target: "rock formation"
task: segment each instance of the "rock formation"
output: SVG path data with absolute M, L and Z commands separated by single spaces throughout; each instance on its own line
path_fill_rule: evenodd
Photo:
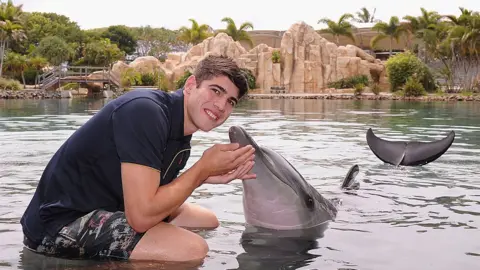
M 154 57 L 140 57 L 128 65 L 120 61 L 114 65 L 113 72 L 117 73 L 126 68 L 132 67 L 141 72 L 146 71 L 160 70 L 166 74 L 166 78 L 172 83 L 180 78 L 186 70 L 192 71 L 201 59 L 210 54 L 221 54 L 234 58 L 240 67 L 249 69 L 255 75 L 257 86 L 261 91 L 269 94 L 271 87 L 284 88 L 286 93 L 310 93 L 321 92 L 328 87 L 328 83 L 356 75 L 365 75 L 371 80 L 378 82 L 381 89 L 388 89 L 388 83 L 384 64 L 380 61 L 354 45 L 339 46 L 325 39 L 310 26 L 303 22 L 299 22 L 292 25 L 284 34 L 280 48 L 274 48 L 261 44 L 248 51 L 238 42 L 234 41 L 231 37 L 224 33 L 220 33 L 213 37 L 209 37 L 201 43 L 194 46 L 187 52 L 183 54 L 169 54 L 164 64 Z M 280 54 L 280 61 L 276 64 L 271 58 L 275 50 Z

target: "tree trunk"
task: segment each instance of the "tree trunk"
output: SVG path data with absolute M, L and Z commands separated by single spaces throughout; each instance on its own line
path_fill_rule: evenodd
M 25 89 L 26 85 L 24 74 L 24 71 L 22 69 L 21 74 L 22 79 L 24 87 Z
M 393 52 L 393 38 L 390 38 L 390 58 L 392 56 Z
M 363 38 L 362 34 L 361 34 L 359 29 L 357 27 L 357 33 L 360 38 L 360 47 L 362 50 L 365 49 L 363 43 Z
M 2 76 L 3 72 L 4 53 L 5 52 L 6 40 L 1 40 L 0 45 L 0 77 Z

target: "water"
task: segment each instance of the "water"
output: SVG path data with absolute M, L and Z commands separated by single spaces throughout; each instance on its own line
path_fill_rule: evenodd
M 241 184 L 237 180 L 228 185 L 205 185 L 198 189 L 189 200 L 211 209 L 218 215 L 221 225 L 218 229 L 202 233 L 211 248 L 202 268 L 209 269 L 478 269 L 480 261 L 480 103 L 471 103 L 376 101 L 304 100 L 250 100 L 242 103 L 226 124 L 213 132 L 195 134 L 192 143 L 194 147 L 188 166 L 194 163 L 206 148 L 215 143 L 228 143 L 227 129 L 232 125 L 243 125 L 258 143 L 276 150 L 283 155 L 325 196 L 342 200 L 337 220 L 331 224 L 324 237 L 313 242 L 291 241 L 242 246 L 240 240 L 244 227 Z M 130 268 L 169 269 L 153 264 L 90 263 L 55 260 L 29 253 L 22 248 L 22 236 L 19 220 L 33 193 L 42 170 L 55 151 L 72 132 L 84 123 L 108 101 L 104 100 L 75 99 L 71 100 L 0 100 L 0 267 L 25 269 Z M 366 144 L 365 135 L 370 126 L 379 137 L 391 139 L 411 139 L 428 141 L 445 137 L 450 129 L 456 132 L 455 142 L 443 157 L 426 166 L 397 168 L 384 164 L 374 156 Z M 360 190 L 351 195 L 339 191 L 340 183 L 349 168 L 356 163 L 361 167 L 357 178 L 361 183 Z

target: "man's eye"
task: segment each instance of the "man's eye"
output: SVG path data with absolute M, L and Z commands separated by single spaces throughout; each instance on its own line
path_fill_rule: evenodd
M 213 93 L 220 94 L 220 91 L 218 89 L 214 88 L 211 89 L 215 92 Z
M 231 101 L 229 101 L 232 107 L 233 107 L 237 104 L 235 102 L 230 100 Z

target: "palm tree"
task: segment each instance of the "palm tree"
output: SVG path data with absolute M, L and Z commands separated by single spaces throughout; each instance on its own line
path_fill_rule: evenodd
M 462 11 L 462 15 L 457 18 L 457 20 L 453 19 L 452 22 L 456 23 L 448 31 L 448 36 L 447 38 L 452 47 L 455 46 L 459 49 L 461 54 L 468 57 L 472 58 L 479 57 L 480 51 L 480 14 L 475 12 L 476 13 L 469 13 L 467 14 Z
M 354 20 L 360 23 L 370 23 L 377 22 L 378 20 L 374 18 L 376 10 L 376 8 L 374 8 L 373 13 L 370 13 L 370 12 L 366 7 L 362 7 L 359 12 L 356 12 L 357 18 Z
M 421 15 L 417 17 L 411 16 L 406 16 L 403 18 L 407 21 L 406 26 L 411 34 L 415 37 L 421 40 L 423 44 L 425 52 L 425 57 L 424 61 L 428 63 L 429 55 L 432 56 L 436 53 L 436 48 L 440 41 L 441 32 L 437 29 L 441 21 L 442 16 L 440 16 L 437 12 L 433 11 L 428 11 L 421 7 Z
M 200 43 L 204 40 L 212 35 L 212 28 L 208 25 L 205 24 L 199 25 L 197 21 L 193 19 L 189 19 L 189 20 L 192 24 L 191 28 L 188 28 L 184 26 L 179 29 L 179 34 L 178 39 L 188 44 L 192 44 L 195 45 Z
M 469 10 L 462 7 L 459 8 L 461 13 L 458 17 L 454 15 L 446 15 L 442 17 L 449 19 L 454 25 L 467 25 L 471 16 L 478 16 L 480 13 L 478 12 L 474 12 L 473 10 Z
M 24 74 L 25 69 L 28 67 L 27 57 L 24 55 L 19 54 L 14 52 L 10 52 L 6 54 L 4 68 L 9 71 L 14 75 L 21 75 L 24 87 L 26 85 Z
M 365 7 L 363 7 L 359 10 L 361 11 L 356 12 L 356 16 L 357 16 L 354 20 L 359 23 L 369 23 L 378 22 L 378 20 L 374 18 L 376 10 L 376 8 L 374 8 L 373 13 L 369 13 L 371 12 Z M 360 38 L 360 46 L 363 50 L 364 47 L 363 42 L 363 37 L 359 29 L 357 29 L 357 34 Z
M 399 22 L 399 18 L 396 16 L 392 16 L 390 19 L 388 24 L 384 22 L 377 22 L 371 29 L 379 32 L 371 41 L 371 48 L 375 47 L 378 43 L 380 41 L 386 38 L 390 38 L 390 56 L 392 55 L 393 49 L 393 40 L 395 39 L 398 44 L 401 35 L 406 32 L 406 28 Z
M 327 33 L 332 35 L 336 38 L 337 46 L 339 43 L 339 36 L 345 36 L 349 38 L 355 43 L 355 39 L 353 34 L 353 30 L 354 26 L 349 22 L 346 20 L 351 19 L 353 19 L 353 15 L 349 13 L 346 13 L 341 16 L 337 22 L 327 18 L 323 18 L 318 21 L 318 24 L 322 23 L 327 24 L 327 28 L 319 30 L 320 33 Z
M 250 36 L 246 30 L 251 29 L 253 30 L 253 24 L 250 22 L 245 22 L 240 25 L 240 28 L 237 29 L 235 22 L 230 17 L 226 17 L 222 19 L 223 20 L 221 21 L 227 23 L 227 25 L 226 29 L 222 29 L 217 31 L 217 33 L 223 32 L 230 36 L 231 36 L 234 41 L 246 41 L 253 49 L 253 42 Z
M 26 37 L 21 22 L 20 18 L 22 14 L 22 5 L 14 6 L 11 0 L 6 3 L 1 2 L 0 7 L 0 76 L 2 76 L 3 65 L 6 48 L 8 47 L 8 42 L 12 40 L 19 41 Z
M 48 66 L 48 62 L 47 59 L 44 58 L 39 56 L 30 56 L 27 60 L 28 62 L 28 66 L 33 69 L 35 70 L 36 74 L 35 78 L 38 78 L 39 72 L 40 71 L 47 66 Z M 37 83 L 37 81 L 35 81 L 35 86 Z

